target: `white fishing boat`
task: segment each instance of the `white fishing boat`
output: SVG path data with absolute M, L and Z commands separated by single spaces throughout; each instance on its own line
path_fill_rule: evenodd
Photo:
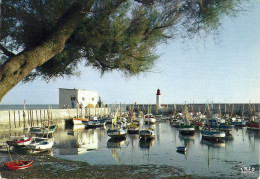
M 45 150 L 51 149 L 54 143 L 54 141 L 46 138 L 39 138 L 35 137 L 37 138 L 33 138 L 31 144 L 27 145 L 27 148 L 35 150 L 40 150 L 38 151 Z
M 149 113 L 151 114 L 148 114 L 144 115 L 144 119 L 143 117 L 144 123 L 149 124 L 155 124 L 156 120 L 155 116 L 152 115 L 154 114 Z
M 76 125 L 82 125 L 84 121 L 85 122 L 89 121 L 89 119 L 82 116 L 78 116 L 80 117 L 73 117 L 72 120 L 73 124 Z
M 155 117 L 151 112 L 151 110 L 149 106 L 148 107 L 148 113 L 145 115 L 144 116 L 143 121 L 144 119 L 144 123 L 149 124 L 154 124 L 156 122 L 156 118 Z

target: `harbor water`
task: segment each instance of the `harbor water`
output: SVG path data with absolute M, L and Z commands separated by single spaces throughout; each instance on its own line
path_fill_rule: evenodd
M 161 121 L 151 126 L 155 129 L 156 136 L 154 140 L 148 141 L 143 141 L 139 139 L 139 135 L 131 134 L 127 134 L 126 140 L 117 141 L 110 139 L 107 135 L 107 129 L 112 126 L 107 124 L 104 128 L 86 129 L 80 125 L 71 126 L 59 125 L 53 136 L 55 144 L 51 151 L 51 155 L 56 158 L 85 162 L 96 165 L 156 165 L 177 167 L 183 170 L 185 174 L 197 177 L 243 178 L 257 178 L 259 175 L 259 131 L 253 131 L 249 130 L 245 127 L 241 128 L 234 128 L 226 138 L 223 143 L 213 143 L 209 141 L 202 140 L 199 129 L 197 129 L 194 136 L 184 136 L 180 134 L 178 128 L 172 127 L 169 121 Z M 6 133 L 0 133 L 2 142 L 7 139 L 12 135 L 29 134 L 24 132 Z M 187 153 L 178 153 L 175 149 L 179 146 L 187 146 Z M 1 161 L 7 160 L 8 156 L 4 156 Z M 74 134 L 69 133 L 73 128 Z M 142 128 L 149 127 L 143 124 Z

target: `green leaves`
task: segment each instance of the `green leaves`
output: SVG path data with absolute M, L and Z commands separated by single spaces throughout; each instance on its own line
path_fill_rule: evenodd
M 24 1 L 14 0 L 10 0 L 2 2 L 1 30 L 0 39 L 0 44 L 2 48 L 1 63 L 8 61 L 10 52 L 16 53 L 33 48 L 42 43 L 44 43 L 46 38 L 52 35 L 55 30 L 55 26 L 61 18 L 66 18 L 65 13 L 75 2 L 79 4 L 82 8 L 81 12 L 86 14 L 77 27 L 71 37 L 67 40 L 66 45 L 62 52 L 34 70 L 30 75 L 25 78 L 25 82 L 33 80 L 40 76 L 47 81 L 51 79 L 66 75 L 78 75 L 77 66 L 82 61 L 85 65 L 101 71 L 101 75 L 112 70 L 119 70 L 126 76 L 136 75 L 152 70 L 159 56 L 156 53 L 156 46 L 168 40 L 177 37 L 192 38 L 199 34 L 205 36 L 209 33 L 214 32 L 220 26 L 222 18 L 227 15 L 235 15 L 239 9 L 240 0 L 163 0 L 159 1 L 135 0 L 105 0 L 87 1 L 81 0 L 77 1 L 57 0 L 58 1 L 44 0 L 28 0 Z M 84 6 L 92 2 L 92 7 L 90 11 L 86 12 Z

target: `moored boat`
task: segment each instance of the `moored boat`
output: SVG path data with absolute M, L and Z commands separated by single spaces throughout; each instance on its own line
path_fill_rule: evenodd
M 72 121 L 74 125 L 79 125 L 84 123 L 82 122 L 86 122 L 90 120 L 89 119 L 82 116 L 83 117 L 76 117 L 72 118 Z
M 135 120 L 128 125 L 127 128 L 127 132 L 133 134 L 138 134 L 140 131 L 140 121 L 137 119 Z
M 256 121 L 251 121 L 247 123 L 246 122 L 247 129 L 252 130 L 260 130 L 260 122 Z
M 181 120 L 177 119 L 173 119 L 171 123 L 171 126 L 174 127 L 179 127 L 181 122 Z
M 224 139 L 226 135 L 225 132 L 219 130 L 219 128 L 217 126 L 217 121 L 215 120 L 210 120 L 212 121 L 209 120 L 210 116 L 209 106 L 207 106 L 207 123 L 200 132 L 201 132 L 202 136 L 202 139 L 209 140 L 217 141 L 221 141 L 221 139 Z
M 220 141 L 222 139 L 224 139 L 226 135 L 225 132 L 221 131 L 218 130 L 220 129 L 214 128 L 216 129 L 212 128 L 209 128 L 205 127 L 201 130 L 202 138 L 203 139 L 209 140 Z
M 125 128 L 123 127 L 121 127 L 121 123 L 120 122 L 118 125 L 117 120 L 118 111 L 115 115 L 115 116 L 112 122 L 112 128 L 107 130 L 107 135 L 112 138 L 119 139 L 124 139 L 126 138 L 126 134 L 127 132 Z
M 236 119 L 236 120 L 232 122 L 232 126 L 233 125 L 236 127 L 242 127 L 246 126 L 246 121 L 245 121 L 241 119 Z
M 84 124 L 86 128 L 91 128 L 104 127 L 106 123 L 106 119 L 105 118 L 101 119 L 98 119 L 95 115 L 95 117 L 90 118 L 90 120 L 86 122 L 83 122 L 83 124 Z
M 54 141 L 49 139 L 43 138 L 34 138 L 31 143 L 32 144 L 27 145 L 26 147 L 30 149 L 42 151 L 40 150 L 46 150 L 51 149 L 54 143 Z
M 11 161 L 4 163 L 4 167 L 5 165 L 8 169 L 15 170 L 24 169 L 28 168 L 32 166 L 33 162 L 32 160 L 20 160 L 16 161 Z
M 155 124 L 156 120 L 155 116 L 152 115 L 154 114 L 149 113 L 151 114 L 148 114 L 144 115 L 144 120 L 143 118 L 144 122 L 144 123 L 149 124 Z
M 19 137 L 13 137 L 13 139 L 8 141 L 5 142 L 10 146 L 23 146 L 27 145 L 31 143 L 31 137 L 28 137 L 24 135 L 23 135 Z
M 46 127 L 45 125 L 45 127 L 41 127 L 37 126 L 33 127 L 30 128 L 30 132 L 31 134 L 40 135 L 53 134 L 57 127 L 57 126 L 56 124 L 52 124 Z
M 178 146 L 177 149 L 178 152 L 182 152 L 185 153 L 187 149 L 185 146 Z
M 141 130 L 140 131 L 140 137 L 146 139 L 151 139 L 155 137 L 155 133 L 154 129 L 150 128 L 147 129 Z
M 233 126 L 226 123 L 220 123 L 218 126 L 218 127 L 220 131 L 230 132 L 233 128 Z
M 195 132 L 195 128 L 193 124 L 191 124 L 191 117 L 188 111 L 187 105 L 185 103 L 183 110 L 183 120 L 185 120 L 181 123 L 180 123 L 179 127 L 179 131 L 181 134 L 188 135 L 193 135 Z

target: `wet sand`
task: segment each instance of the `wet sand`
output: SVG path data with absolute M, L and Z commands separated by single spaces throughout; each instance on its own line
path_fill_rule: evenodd
M 27 169 L 14 171 L 8 169 L 2 165 L 0 168 L 0 178 L 63 178 L 107 178 L 105 179 L 114 178 L 188 178 L 196 178 L 187 175 L 180 169 L 164 165 L 163 166 L 147 165 L 91 165 L 87 163 L 83 162 L 65 160 L 61 159 L 57 159 L 50 156 L 44 155 L 34 155 L 29 157 L 30 159 L 34 161 L 33 166 Z M 23 156 L 21 160 L 26 158 Z

